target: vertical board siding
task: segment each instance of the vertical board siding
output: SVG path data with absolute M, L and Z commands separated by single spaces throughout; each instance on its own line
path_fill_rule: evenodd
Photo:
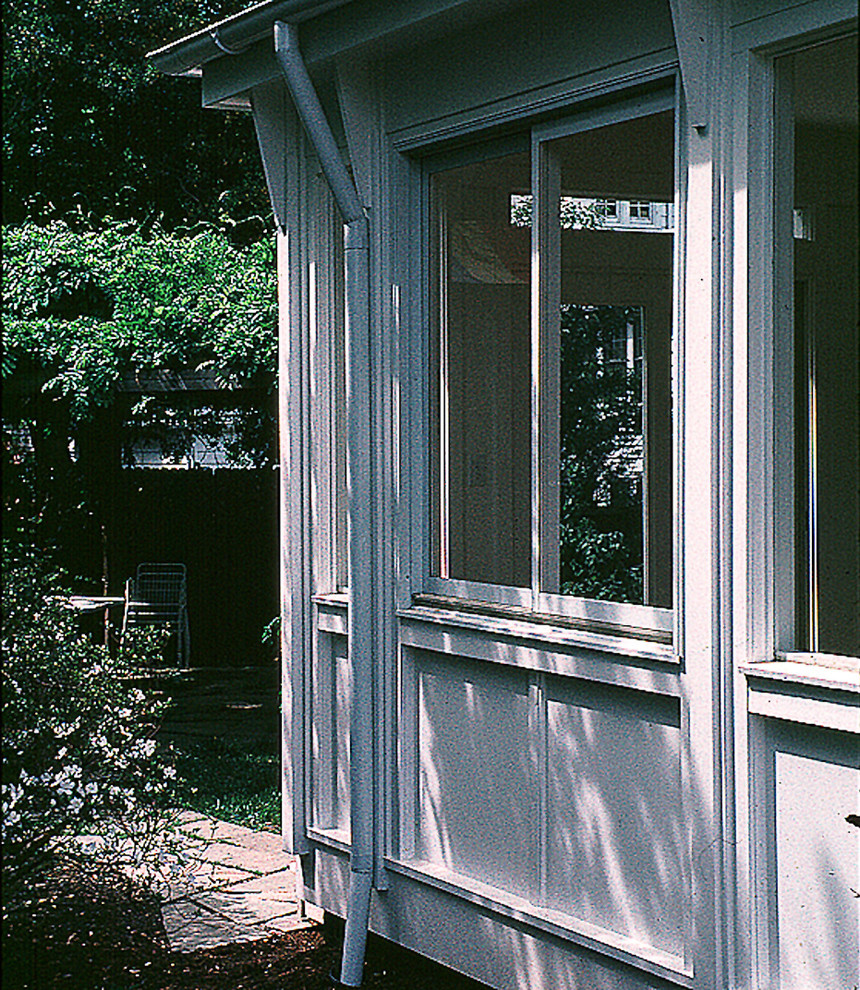
M 189 621 L 191 632 L 191 666 L 243 666 L 271 660 L 276 650 L 261 643 L 262 628 L 278 614 L 278 473 L 270 469 L 169 470 L 133 469 L 121 472 L 115 498 L 114 530 L 109 543 L 110 594 L 122 594 L 124 581 L 133 575 L 141 562 L 183 562 L 187 568 Z

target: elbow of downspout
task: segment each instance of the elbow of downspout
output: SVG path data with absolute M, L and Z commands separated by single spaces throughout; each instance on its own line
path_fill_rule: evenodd
M 278 21 L 274 26 L 274 40 L 275 54 L 299 115 L 313 145 L 336 201 L 346 223 L 365 218 L 366 214 L 353 181 L 344 163 L 314 86 L 302 57 L 298 42 L 298 33 L 295 25 Z

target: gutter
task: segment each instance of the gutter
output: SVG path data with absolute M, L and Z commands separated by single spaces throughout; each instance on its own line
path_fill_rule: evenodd
M 347 485 L 349 501 L 349 653 L 353 682 L 350 715 L 350 746 L 351 830 L 350 883 L 340 979 L 331 978 L 337 987 L 359 987 L 362 981 L 375 858 L 374 810 L 373 653 L 373 591 L 371 581 L 373 557 L 371 498 L 370 311 L 369 298 L 369 225 L 365 208 L 344 163 L 299 50 L 296 25 L 278 22 L 274 24 L 275 54 L 299 114 L 345 222 L 345 244 L 347 455 Z
M 294 23 L 316 16 L 349 3 L 352 0 L 263 0 L 263 1 L 178 40 L 167 44 L 147 54 L 147 58 L 162 72 L 169 75 L 199 75 L 194 71 L 204 64 L 225 54 L 240 54 L 255 42 L 269 36 L 273 20 L 286 19 Z

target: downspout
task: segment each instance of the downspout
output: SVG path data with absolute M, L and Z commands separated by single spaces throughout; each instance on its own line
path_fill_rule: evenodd
M 345 222 L 345 246 L 347 454 L 347 484 L 349 496 L 349 579 L 350 603 L 348 619 L 349 651 L 353 685 L 350 716 L 350 754 L 351 828 L 350 883 L 339 987 L 361 986 L 367 936 L 374 861 L 374 780 L 372 614 L 372 556 L 370 463 L 371 440 L 369 306 L 369 226 L 365 209 L 344 163 L 299 50 L 296 26 L 277 21 L 274 26 L 275 54 L 292 97 Z

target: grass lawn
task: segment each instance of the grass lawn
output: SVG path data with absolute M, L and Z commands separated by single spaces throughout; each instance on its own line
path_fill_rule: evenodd
M 268 748 L 214 738 L 197 741 L 184 741 L 173 744 L 176 755 L 176 803 L 181 807 L 253 829 L 280 832 L 281 811 L 279 787 L 279 756 Z

